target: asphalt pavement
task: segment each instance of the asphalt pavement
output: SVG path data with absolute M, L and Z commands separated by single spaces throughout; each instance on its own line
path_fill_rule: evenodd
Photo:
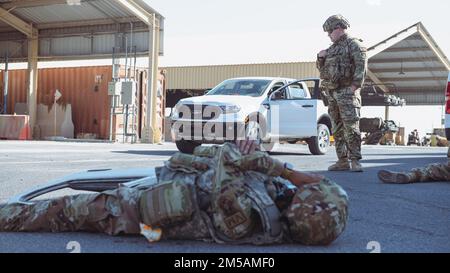
M 223 245 L 194 241 L 163 241 L 150 244 L 142 236 L 122 236 L 114 237 L 102 234 L 78 233 L 0 233 L 0 252 L 66 253 L 74 251 L 93 252 L 212 253 L 293 253 L 326 252 L 450 252 L 450 182 L 441 182 L 399 185 L 389 185 L 379 182 L 375 173 L 382 168 L 397 170 L 405 170 L 436 162 L 446 162 L 447 148 L 387 146 L 363 146 L 363 173 L 338 172 L 327 172 L 327 167 L 335 161 L 334 148 L 322 156 L 314 156 L 309 153 L 307 146 L 286 144 L 277 146 L 273 156 L 283 161 L 289 161 L 300 170 L 319 172 L 343 186 L 350 198 L 349 222 L 345 231 L 337 240 L 327 247 L 311 247 L 294 244 L 287 244 L 271 246 L 245 246 Z M 50 180 L 85 170 L 110 168 L 117 169 L 159 166 L 177 151 L 173 142 L 161 145 L 139 144 L 81 143 L 38 141 L 21 142 L 17 141 L 0 141 L 0 203 L 6 202 L 10 197 L 37 185 L 44 184 Z M 68 190 L 62 190 L 44 197 L 50 197 L 74 193 Z

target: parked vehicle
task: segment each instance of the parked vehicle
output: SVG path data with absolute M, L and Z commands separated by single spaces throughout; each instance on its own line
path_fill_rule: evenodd
M 384 92 L 380 85 L 371 83 L 364 86 L 361 91 L 362 102 L 362 106 L 404 106 L 406 103 L 405 99 L 401 98 L 396 90 L 396 86 L 392 84 L 385 84 L 384 86 L 388 87 L 393 92 L 389 93 Z
M 446 99 L 445 114 L 446 112 L 445 119 L 445 129 L 447 140 L 450 140 L 450 73 L 449 73 L 447 86 L 445 96 L 446 94 Z M 450 153 L 450 150 L 449 151 Z
M 176 106 L 171 116 L 172 126 L 172 138 L 181 152 L 192 153 L 194 148 L 204 143 L 222 143 L 235 140 L 239 137 L 252 137 L 262 142 L 264 148 L 270 151 L 274 143 L 280 141 L 294 142 L 306 139 L 311 153 L 317 155 L 325 154 L 330 145 L 331 120 L 323 101 L 320 96 L 319 87 L 320 80 L 316 78 L 298 80 L 286 78 L 252 77 L 227 79 L 203 96 L 181 99 Z M 309 89 L 308 84 L 313 87 Z
M 415 129 L 408 135 L 408 139 L 407 146 L 414 145 L 421 146 L 421 143 L 419 135 L 417 129 Z
M 360 118 L 360 129 L 361 133 L 367 133 L 362 139 L 363 144 L 370 145 L 375 145 L 379 144 L 381 140 L 386 133 L 397 133 L 399 130 L 399 128 L 393 120 L 385 120 L 381 118 Z

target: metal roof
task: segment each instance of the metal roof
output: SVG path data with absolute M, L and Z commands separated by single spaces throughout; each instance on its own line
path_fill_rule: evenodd
M 116 0 L 82 0 L 78 1 L 74 0 L 23 0 L 0 0 L 0 7 L 4 8 L 14 15 L 39 28 L 45 27 L 44 23 L 57 23 L 75 21 L 93 20 L 102 19 L 110 19 L 135 17 L 135 15 L 127 10 Z M 164 17 L 141 0 L 133 0 L 138 4 L 146 11 L 151 14 L 155 13 L 159 19 L 164 19 Z M 8 26 L 4 23 L 0 23 L 0 26 Z
M 408 105 L 442 105 L 445 101 L 445 90 L 450 69 L 450 62 L 423 25 L 419 22 L 393 35 L 368 49 L 368 76 L 366 80 L 366 87 L 376 87 L 405 99 Z M 232 65 L 196 66 L 178 67 L 164 67 L 167 71 L 168 89 L 202 89 L 211 88 L 225 79 L 242 76 L 279 76 L 299 78 L 315 76 L 319 74 L 313 62 L 294 62 L 292 63 L 250 64 Z
M 164 17 L 142 0 L 0 0 L 0 16 L 10 14 L 37 29 L 39 38 L 39 54 L 40 60 L 54 60 L 77 59 L 85 57 L 94 58 L 111 57 L 113 46 L 125 48 L 125 39 L 131 40 L 131 33 L 133 33 L 133 45 L 137 46 L 137 55 L 148 55 L 150 39 L 149 34 L 149 22 L 145 20 L 145 16 L 139 16 L 139 11 L 145 15 L 155 14 L 160 26 L 160 55 L 163 55 L 163 37 Z M 11 61 L 25 61 L 27 56 L 27 36 L 4 22 L 0 19 L 0 58 L 8 52 Z M 123 3 L 131 3 L 130 7 L 136 11 L 125 8 Z
M 393 92 L 397 91 L 407 93 L 429 93 L 430 95 L 437 92 L 444 96 L 443 90 L 445 90 L 447 79 L 450 69 L 450 62 L 426 29 L 421 22 L 419 22 L 397 33 L 383 41 L 369 48 L 368 47 L 369 62 L 368 60 L 369 74 L 369 81 L 380 84 L 381 83 L 385 84 L 388 91 Z

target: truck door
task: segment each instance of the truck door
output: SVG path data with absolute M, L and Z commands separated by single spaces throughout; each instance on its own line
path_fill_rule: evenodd
M 277 135 L 282 138 L 299 138 L 315 136 L 317 135 L 317 99 L 311 99 L 311 96 L 306 86 L 302 81 L 297 83 L 294 83 L 273 95 L 270 101 L 270 124 L 271 132 L 274 136 Z M 276 132 L 278 128 L 279 133 Z

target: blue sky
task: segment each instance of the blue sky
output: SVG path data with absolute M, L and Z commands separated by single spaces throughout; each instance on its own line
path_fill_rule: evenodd
M 312 61 L 319 50 L 329 46 L 330 41 L 322 29 L 323 22 L 332 14 L 341 13 L 351 22 L 350 34 L 363 39 L 366 46 L 370 46 L 409 26 L 421 21 L 437 42 L 446 55 L 450 55 L 450 31 L 446 22 L 450 9 L 450 2 L 442 0 L 413 1 L 397 0 L 355 0 L 339 1 L 321 0 L 315 1 L 269 0 L 145 0 L 149 5 L 165 16 L 165 56 L 161 58 L 160 64 L 164 66 L 227 64 L 297 61 Z

